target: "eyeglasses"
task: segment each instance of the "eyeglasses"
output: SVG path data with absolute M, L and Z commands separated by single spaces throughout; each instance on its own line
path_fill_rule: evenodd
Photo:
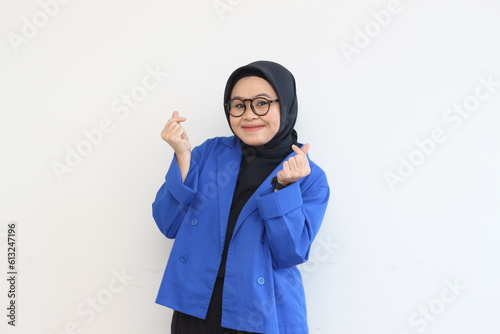
M 224 104 L 226 110 L 231 116 L 236 117 L 241 117 L 245 113 L 246 109 L 246 101 L 250 101 L 250 106 L 254 114 L 258 116 L 264 116 L 269 112 L 271 103 L 280 101 L 279 99 L 269 100 L 262 97 L 258 97 L 253 99 L 232 99 L 225 103 Z

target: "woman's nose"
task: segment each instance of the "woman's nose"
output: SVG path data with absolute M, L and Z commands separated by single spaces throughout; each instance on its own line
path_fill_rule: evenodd
M 247 120 L 249 120 L 257 118 L 258 116 L 254 113 L 250 104 L 250 101 L 245 101 L 246 105 L 245 111 L 242 117 Z

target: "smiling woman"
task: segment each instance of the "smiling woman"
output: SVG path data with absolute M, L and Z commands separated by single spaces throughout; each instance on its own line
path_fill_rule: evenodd
M 296 266 L 308 260 L 311 244 L 321 225 L 329 197 L 329 188 L 324 171 L 308 159 L 309 144 L 302 145 L 297 142 L 297 134 L 294 128 L 298 110 L 294 76 L 280 64 L 267 61 L 258 61 L 237 69 L 228 79 L 224 95 L 224 107 L 229 125 L 235 136 L 210 139 L 192 150 L 186 133 L 181 123 L 187 121 L 175 111 L 162 132 L 162 137 L 175 151 L 174 159 L 153 204 L 153 215 L 160 230 L 167 237 L 175 240 L 157 299 L 158 303 L 174 309 L 171 329 L 173 334 L 227 334 L 236 333 L 303 334 L 308 333 L 305 299 L 301 276 Z

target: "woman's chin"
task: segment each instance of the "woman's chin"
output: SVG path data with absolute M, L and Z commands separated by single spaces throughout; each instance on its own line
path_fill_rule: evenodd
M 269 141 L 261 140 L 263 139 L 253 138 L 243 138 L 239 137 L 246 145 L 253 146 L 260 146 L 264 145 Z

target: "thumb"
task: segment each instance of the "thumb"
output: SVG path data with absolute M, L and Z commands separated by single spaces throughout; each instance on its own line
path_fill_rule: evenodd
M 179 116 L 179 115 L 178 111 L 174 111 L 172 114 L 172 118 L 178 118 Z
M 310 145 L 311 144 L 308 143 L 304 144 L 301 148 L 301 150 L 305 153 L 303 154 L 307 154 L 309 150 L 310 146 Z

